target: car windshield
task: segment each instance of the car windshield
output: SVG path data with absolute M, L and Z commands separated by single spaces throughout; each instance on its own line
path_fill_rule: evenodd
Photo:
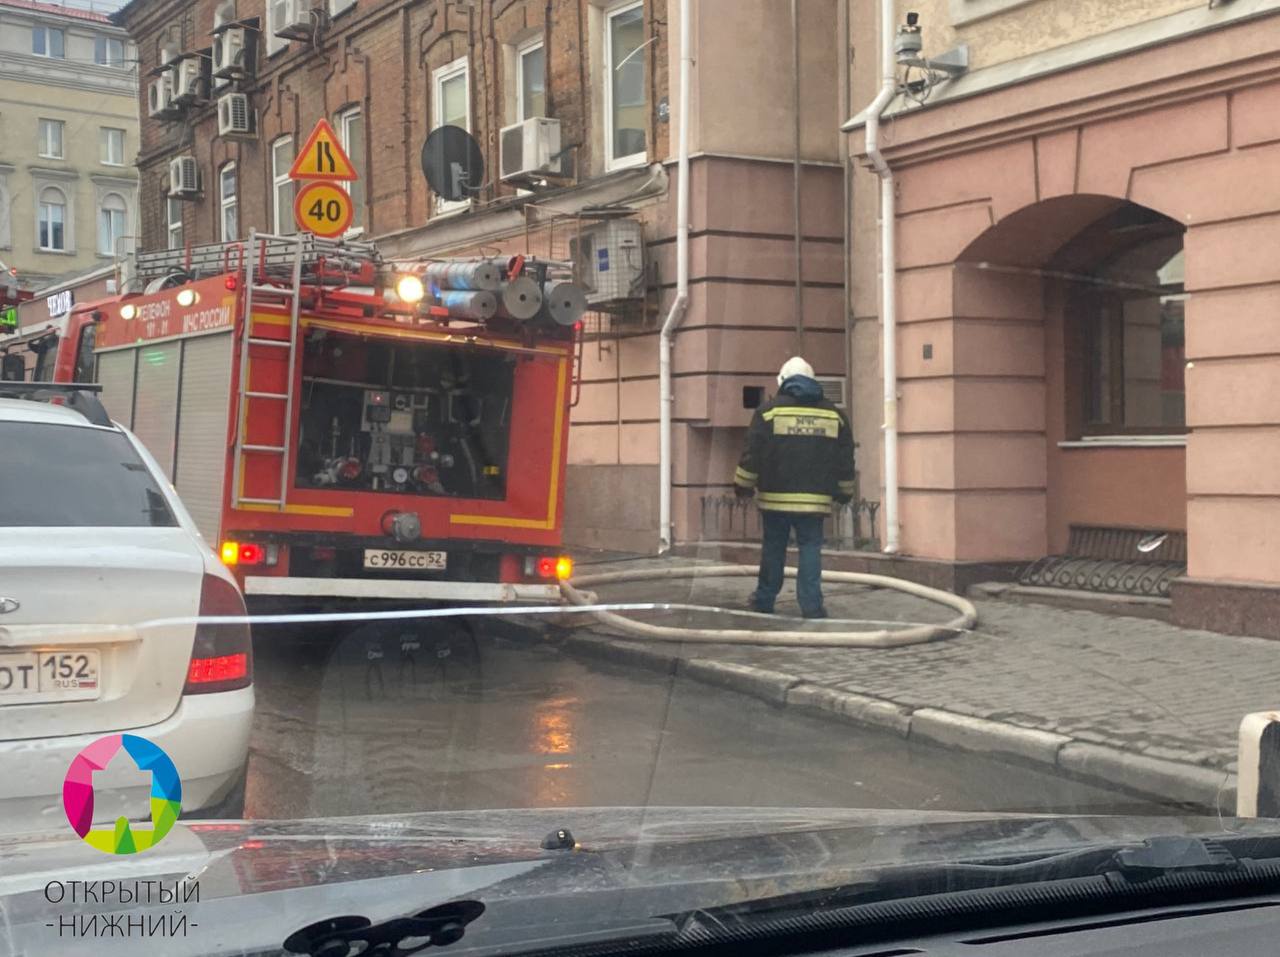
M 1261 853 L 1280 814 L 1280 0 L 0 0 L 0 942 L 27 955 L 106 945 L 111 917 L 143 907 L 145 920 L 181 921 L 170 899 L 103 898 L 104 882 L 190 879 L 186 924 L 120 935 L 137 953 L 280 948 L 287 936 L 314 922 L 365 917 L 372 925 L 448 903 L 431 943 L 507 952 L 582 920 L 582 946 L 697 910 L 694 944 L 726 906 L 781 895 L 973 891 L 991 879 L 1098 879 L 1188 867 L 1218 876 Z M 1165 836 L 1226 844 L 1159 844 L 1121 861 L 1116 848 Z M 293 951 L 339 954 L 328 937 Z

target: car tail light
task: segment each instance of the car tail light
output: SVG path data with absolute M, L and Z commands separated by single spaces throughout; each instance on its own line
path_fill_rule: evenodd
M 250 628 L 246 620 L 238 623 L 208 622 L 209 618 L 247 618 L 247 610 L 240 592 L 234 585 L 215 575 L 206 574 L 203 580 L 197 625 L 184 694 L 195 694 L 221 692 L 245 688 L 252 684 L 253 658 Z

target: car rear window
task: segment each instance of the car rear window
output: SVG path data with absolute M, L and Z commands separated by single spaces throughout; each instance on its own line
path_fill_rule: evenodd
M 115 430 L 21 422 L 0 422 L 0 526 L 118 527 L 173 526 L 177 522 L 155 480 L 126 437 Z

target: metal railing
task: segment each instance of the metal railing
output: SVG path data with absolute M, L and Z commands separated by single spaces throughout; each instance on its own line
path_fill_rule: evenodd
M 738 499 L 734 494 L 702 496 L 700 500 L 700 541 L 738 542 L 759 541 L 762 530 L 759 511 L 754 499 Z M 834 505 L 825 523 L 825 545 L 829 548 L 853 551 L 879 549 L 877 518 L 880 506 L 880 502 L 862 499 L 843 505 Z

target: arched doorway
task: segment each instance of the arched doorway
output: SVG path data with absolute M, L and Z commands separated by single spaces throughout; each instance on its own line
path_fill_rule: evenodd
M 1028 404 L 1043 396 L 1042 430 L 1027 428 L 1020 442 L 1007 430 L 1002 433 L 1009 472 L 1042 477 L 1042 510 L 1024 510 L 1023 522 L 1044 521 L 1043 531 L 1029 528 L 1019 537 L 1025 558 L 1040 551 L 1030 576 L 1033 583 L 1167 596 L 1172 579 L 1186 570 L 1186 436 L 1184 227 L 1175 220 L 1139 204 L 1098 196 L 1069 196 L 1038 203 L 1010 215 L 975 239 L 954 264 L 956 312 L 967 319 L 957 326 L 955 349 L 961 353 L 966 335 L 984 339 L 991 348 L 1011 350 L 1007 373 L 975 384 L 997 402 L 1015 386 Z M 999 317 L 999 333 L 968 331 L 989 315 Z M 957 543 L 959 551 L 988 549 L 984 542 Z M 1037 483 L 1028 479 L 1026 492 L 1034 495 Z M 1010 296 L 1020 304 L 1010 317 Z M 957 450 L 965 448 L 965 437 L 957 435 Z

